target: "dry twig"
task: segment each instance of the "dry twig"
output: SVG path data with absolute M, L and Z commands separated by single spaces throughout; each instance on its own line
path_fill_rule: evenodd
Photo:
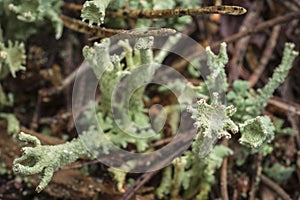
M 254 166 L 255 170 L 251 183 L 252 181 L 251 188 L 249 194 L 249 200 L 255 200 L 256 189 L 258 185 L 260 180 L 259 178 L 261 174 L 262 168 L 261 166 L 263 158 L 262 154 L 258 153 L 255 157 L 255 161 L 254 164 L 255 162 Z
M 227 184 L 227 169 L 228 157 L 224 157 L 221 170 L 221 182 L 220 180 L 221 186 L 221 195 L 223 200 L 229 200 Z M 227 140 L 223 140 L 223 142 L 222 142 L 224 146 L 228 146 L 228 142 Z
M 232 58 L 230 71 L 228 77 L 229 83 L 232 83 L 234 80 L 238 79 L 243 63 L 244 58 L 248 44 L 251 38 L 252 37 L 248 36 L 240 39 L 236 44 L 235 53 Z M 259 17 L 263 7 L 264 3 L 263 1 L 255 1 L 255 2 L 252 6 L 243 22 L 243 23 L 240 28 L 240 32 L 248 30 L 253 28 L 257 22 L 257 20 Z
M 277 25 L 273 27 L 271 35 L 268 41 L 264 51 L 261 58 L 259 65 L 255 70 L 253 74 L 250 77 L 248 81 L 249 83 L 249 87 L 253 87 L 257 82 L 262 74 L 272 55 L 274 49 L 276 45 L 277 41 L 280 32 L 281 26 L 279 25 Z
M 261 178 L 262 183 L 266 185 L 279 195 L 283 200 L 291 200 L 291 197 L 277 184 L 266 176 L 262 174 L 261 174 L 260 178 Z

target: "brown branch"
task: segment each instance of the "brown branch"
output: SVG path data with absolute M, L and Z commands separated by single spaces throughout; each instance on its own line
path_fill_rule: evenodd
M 278 111 L 285 114 L 292 113 L 298 116 L 300 116 L 300 105 L 298 104 L 293 103 L 288 101 L 285 101 L 278 97 L 272 97 L 272 98 L 268 100 L 268 105 L 272 106 L 276 108 L 276 111 Z
M 261 58 L 260 62 L 258 66 L 248 80 L 249 84 L 249 88 L 250 86 L 251 88 L 256 84 L 266 67 L 270 59 L 277 42 L 278 37 L 280 32 L 281 26 L 279 25 L 277 25 L 273 27 L 271 35 L 268 41 L 264 51 Z
M 277 0 L 277 2 L 288 10 L 295 11 L 297 11 L 299 7 L 298 6 L 295 0 L 293 3 L 293 1 L 289 1 L 285 0 L 281 1 L 283 0 Z
M 238 200 L 239 193 L 237 189 L 235 187 L 234 189 L 232 197 L 232 200 Z
M 260 181 L 260 180 L 261 179 L 257 178 L 261 176 L 262 167 L 261 166 L 263 158 L 262 154 L 258 153 L 255 157 L 255 164 L 254 169 L 255 167 L 255 172 L 252 178 L 252 179 L 251 183 L 252 181 L 251 188 L 249 194 L 249 200 L 255 200 L 256 189 Z
M 221 171 L 221 179 L 220 183 L 221 185 L 221 195 L 223 200 L 229 200 L 227 184 L 227 169 L 228 157 L 225 157 L 223 160 Z M 228 142 L 227 140 L 223 140 L 223 145 L 228 146 Z
M 165 138 L 152 143 L 151 145 L 150 143 L 150 147 L 155 147 L 163 145 L 167 143 L 171 142 L 174 137 L 167 137 L 169 138 Z
M 38 123 L 40 115 L 41 105 L 42 99 L 40 95 L 38 95 L 36 104 L 32 119 L 32 120 L 30 124 L 30 128 L 34 130 L 37 130 L 38 126 Z
M 276 183 L 270 179 L 266 176 L 262 174 L 260 177 L 263 184 L 264 184 L 270 188 L 275 192 L 284 200 L 291 200 L 291 197 Z
M 59 15 L 59 16 L 63 23 L 65 27 L 66 27 L 74 31 L 90 35 L 91 36 L 90 40 L 93 40 L 106 37 L 111 37 L 115 35 L 117 35 L 121 36 L 121 39 L 130 38 L 142 37 L 155 36 L 168 36 L 173 35 L 176 33 L 176 29 L 166 28 L 143 30 L 137 30 L 131 31 L 133 30 L 117 29 L 104 28 L 97 26 L 91 26 L 87 23 L 81 21 L 67 16 L 62 14 Z
M 251 38 L 250 36 L 249 36 L 241 38 L 237 43 L 236 41 L 235 52 L 231 60 L 230 71 L 228 77 L 229 83 L 231 83 L 239 77 L 240 73 L 243 63 L 244 58 L 248 44 Z M 263 1 L 255 1 L 245 18 L 242 25 L 240 27 L 240 32 L 249 29 L 253 28 L 257 22 L 257 20 L 259 17 L 263 7 L 264 3 Z
M 129 200 L 134 194 L 134 192 L 135 194 L 140 187 L 141 187 L 155 175 L 158 171 L 154 171 L 152 172 L 144 173 L 144 174 L 140 176 L 130 188 L 128 188 L 120 200 Z
M 112 10 L 106 10 L 105 12 L 105 16 L 112 18 L 130 18 L 134 19 L 143 18 L 151 19 L 168 18 L 173 17 L 190 16 L 194 16 L 204 14 L 220 14 L 237 15 L 241 15 L 247 12 L 248 11 L 244 8 L 239 6 L 233 6 L 220 5 L 216 6 L 210 6 L 198 8 L 178 8 L 174 9 L 154 10 L 128 10 L 124 9 Z M 69 10 L 76 11 L 81 11 L 83 7 L 82 5 L 65 3 L 62 7 Z

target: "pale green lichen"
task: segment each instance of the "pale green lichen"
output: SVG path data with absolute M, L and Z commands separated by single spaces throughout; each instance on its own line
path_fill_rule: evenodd
M 215 181 L 214 175 L 215 171 L 221 167 L 223 159 L 229 155 L 233 155 L 233 151 L 227 147 L 222 145 L 217 145 L 212 151 L 207 158 L 205 166 L 204 171 L 201 177 L 204 177 L 205 180 L 202 181 L 200 178 L 201 182 L 200 190 L 198 190 L 198 194 L 196 197 L 197 200 L 207 199 L 209 193 L 211 189 L 211 186 Z
M 282 183 L 281 182 L 286 180 L 289 179 L 292 174 L 295 170 L 295 166 L 288 167 L 284 165 L 277 162 L 274 164 L 272 164 L 268 163 L 268 165 L 264 167 L 264 172 L 265 172 L 267 176 L 273 179 L 278 183 Z
M 33 34 L 37 32 L 37 24 L 29 23 L 27 23 L 18 19 L 17 18 L 16 14 L 9 9 L 9 5 L 12 3 L 16 3 L 16 1 L 11 0 L 8 0 L 4 1 L 0 1 L 0 23 L 1 29 L 5 30 L 3 33 L 0 29 L 0 33 L 2 32 L 2 34 L 0 37 L 0 41 L 5 42 L 9 40 L 15 41 L 16 40 L 25 42 L 28 37 Z
M 210 73 L 207 78 L 205 82 L 210 91 L 217 92 L 219 93 L 226 92 L 228 87 L 227 80 L 225 72 L 225 64 L 227 64 L 228 60 L 228 58 L 226 50 L 226 43 L 222 42 L 220 46 L 220 50 L 218 55 L 216 55 L 211 51 L 210 47 L 206 47 L 207 59 L 207 65 L 210 71 Z
M 255 108 L 261 110 L 248 112 L 247 107 L 241 107 L 240 117 L 235 120 L 234 115 L 236 111 L 235 107 L 222 105 L 218 92 L 214 92 L 208 104 L 205 99 L 199 100 L 196 108 L 191 106 L 189 110 L 192 114 L 198 133 L 191 150 L 187 151 L 184 156 L 177 158 L 173 163 L 173 168 L 168 167 L 164 173 L 167 178 L 161 182 L 161 186 L 157 189 L 157 196 L 162 199 L 167 195 L 174 199 L 181 197 L 185 199 L 197 198 L 202 199 L 207 197 L 215 178 L 213 174 L 220 166 L 224 157 L 232 154 L 231 150 L 223 146 L 217 146 L 213 148 L 216 139 L 222 137 L 231 138 L 231 133 L 235 133 L 239 130 L 235 123 L 241 123 L 241 142 L 251 147 L 258 147 L 272 140 L 274 128 L 269 118 L 265 116 L 258 118 L 251 117 L 256 113 L 260 114 L 262 107 Z M 112 118 L 110 108 L 122 109 L 125 105 L 123 101 L 112 102 L 113 90 L 119 80 L 125 80 L 140 66 L 146 66 L 146 72 L 140 74 L 129 81 L 129 85 L 124 90 L 125 94 L 139 82 L 151 80 L 155 68 L 159 66 L 155 61 L 152 50 L 153 38 L 139 38 L 134 48 L 130 46 L 128 41 L 118 42 L 124 49 L 126 53 L 111 56 L 109 52 L 110 43 L 108 39 L 84 49 L 84 55 L 93 67 L 94 72 L 99 80 L 101 96 L 101 105 L 94 104 L 99 125 L 104 131 L 108 139 L 119 146 L 126 148 L 129 143 L 135 145 L 137 152 L 142 152 L 146 150 L 150 142 L 159 138 L 160 136 L 144 140 L 127 135 L 125 131 L 135 132 L 139 131 L 143 135 L 154 134 L 150 122 L 144 111 L 142 98 L 144 94 L 145 87 L 138 89 L 130 100 L 129 107 L 129 117 L 120 115 L 127 125 L 126 129 L 121 129 Z M 81 140 L 76 139 L 64 144 L 53 146 L 42 146 L 37 138 L 21 133 L 20 140 L 34 143 L 34 147 L 24 147 L 23 151 L 27 154 L 15 160 L 14 169 L 15 173 L 30 174 L 42 174 L 42 180 L 36 191 L 42 190 L 50 181 L 55 169 L 70 163 L 82 156 L 96 157 L 97 153 L 92 151 L 101 149 L 105 154 L 109 154 L 109 146 L 102 137 L 96 134 L 97 130 L 96 126 L 90 126 L 83 134 L 84 138 L 91 143 L 91 152 L 87 152 Z M 217 84 L 213 84 L 213 79 L 218 80 L 218 84 L 222 84 L 226 88 L 224 73 L 224 68 L 227 58 L 224 53 L 226 45 L 222 45 L 220 56 L 215 56 L 207 49 L 209 60 L 208 65 L 213 73 L 207 77 L 211 83 L 206 89 L 206 93 L 211 88 L 223 92 L 224 88 L 216 88 Z M 249 107 L 253 106 L 250 102 L 261 96 L 255 96 L 255 92 L 249 92 L 243 82 L 236 82 L 233 91 L 228 99 L 233 103 L 249 102 Z M 122 192 L 126 174 L 118 174 L 114 172 L 117 183 L 117 188 Z M 82 123 L 87 123 L 93 112 L 86 110 Z M 277 82 L 268 88 L 269 94 L 282 78 L 277 79 L 270 82 Z M 197 87 L 199 92 L 204 91 L 202 87 Z M 287 72 L 281 74 L 275 76 L 286 76 Z M 296 54 L 290 52 L 292 58 Z M 120 98 L 128 99 L 126 95 Z M 292 64 L 285 61 L 285 65 Z M 185 190 L 181 196 L 181 189 Z M 204 157 L 211 151 L 208 157 Z M 240 92 L 241 98 L 237 97 Z M 243 114 L 248 116 L 243 118 Z
M 19 135 L 19 140 L 26 143 L 33 143 L 34 147 L 23 147 L 22 149 L 23 155 L 20 157 L 15 159 L 13 163 L 13 170 L 15 174 L 21 174 L 28 175 L 37 174 L 41 175 L 41 180 L 39 184 L 36 189 L 37 193 L 41 191 L 47 186 L 50 181 L 52 177 L 54 172 L 60 167 L 66 165 L 75 161 L 80 157 L 89 155 L 81 140 L 77 139 L 72 140 L 72 142 L 68 142 L 63 144 L 53 146 L 45 145 L 41 145 L 40 141 L 34 136 L 29 135 L 22 132 Z
M 27 175 L 32 174 L 40 174 L 42 178 L 37 190 L 39 192 L 48 184 L 55 170 L 60 167 L 73 162 L 81 156 L 91 156 L 95 157 L 99 154 L 97 151 L 101 149 L 105 154 L 109 154 L 109 145 L 104 138 L 103 134 L 97 134 L 97 127 L 91 125 L 87 130 L 83 132 L 83 136 L 79 139 L 74 139 L 70 142 L 64 144 L 51 146 L 47 145 L 41 145 L 37 138 L 21 133 L 19 136 L 20 140 L 34 143 L 34 147 L 23 147 L 22 149 L 25 154 L 21 157 L 14 160 L 14 172 Z M 112 117 L 110 110 L 111 106 L 112 90 L 119 79 L 125 77 L 128 73 L 122 73 L 121 60 L 115 56 L 111 57 L 109 54 L 109 40 L 105 39 L 101 44 L 97 43 L 91 48 L 84 47 L 84 54 L 92 66 L 96 75 L 99 79 L 101 92 L 103 100 L 98 108 L 96 113 L 100 127 L 105 131 L 105 136 L 112 142 L 119 146 L 126 147 L 128 143 L 135 144 L 138 152 L 145 151 L 151 141 L 160 138 L 159 133 L 155 137 L 144 139 L 132 137 L 121 130 Z M 140 135 L 148 135 L 154 133 L 149 120 L 144 113 L 142 98 L 144 87 L 138 90 L 140 91 L 134 93 L 130 106 L 130 119 L 139 125 L 144 125 L 145 129 L 140 130 Z M 145 38 L 137 40 L 136 51 L 139 51 L 139 64 L 151 64 L 153 60 L 153 56 L 151 48 L 153 38 Z M 86 111 L 81 123 L 88 123 L 93 114 L 92 109 Z M 89 142 L 93 141 L 88 152 L 84 145 L 82 139 Z M 118 177 L 118 188 L 122 190 L 124 175 L 123 178 Z M 149 79 L 152 77 L 138 77 L 135 81 Z M 137 132 L 137 128 L 133 126 L 128 126 L 132 132 Z M 30 165 L 27 164 L 26 160 L 29 160 Z M 90 106 L 97 106 L 96 103 Z M 110 87 L 111 91 L 106 90 Z M 135 84 L 134 81 L 129 84 Z M 140 112 L 139 117 L 136 116 Z M 117 107 L 119 105 L 112 105 Z
M 162 47 L 158 54 L 155 56 L 154 61 L 157 63 L 162 63 L 166 57 L 173 46 L 179 41 L 180 41 L 180 40 L 182 36 L 181 34 L 175 34 L 177 35 L 170 36 L 163 46 Z
M 62 21 L 59 16 L 60 10 L 61 4 L 62 6 L 63 1 L 59 0 L 21 0 L 17 2 L 13 2 L 8 5 L 8 9 L 13 12 L 17 14 L 17 18 L 22 21 L 27 22 L 36 22 L 40 23 L 44 21 L 46 19 L 51 21 L 55 28 L 56 32 L 56 38 L 58 39 L 61 37 L 62 33 L 63 25 Z
M 199 95 L 209 96 L 216 91 L 220 96 L 220 100 L 223 100 L 225 92 L 227 92 L 228 88 L 227 79 L 225 71 L 225 66 L 228 62 L 228 58 L 226 50 L 226 43 L 222 42 L 220 46 L 219 54 L 215 54 L 208 46 L 206 49 L 206 63 L 203 63 L 203 58 L 204 56 L 200 54 L 202 56 L 193 60 L 192 60 L 188 68 L 192 75 L 196 77 L 200 77 L 202 75 L 205 81 L 201 82 L 199 86 L 194 86 L 198 93 L 200 93 Z M 200 74 L 200 70 L 203 74 Z
M 6 77 L 9 72 L 10 72 L 13 77 L 16 77 L 16 72 L 21 70 L 25 70 L 25 58 L 26 60 L 24 44 L 19 42 L 17 42 L 13 43 L 12 41 L 8 41 L 8 45 L 6 47 L 5 44 L 0 41 L 0 79 Z
M 281 64 L 276 68 L 272 76 L 267 84 L 261 89 L 256 90 L 258 94 L 252 89 L 248 89 L 248 83 L 244 81 L 235 81 L 233 85 L 233 91 L 229 92 L 227 96 L 228 100 L 238 107 L 237 112 L 234 118 L 237 122 L 245 122 L 240 126 L 244 128 L 241 129 L 242 138 L 240 140 L 242 144 L 252 147 L 258 148 L 263 144 L 270 142 L 274 137 L 275 128 L 273 124 L 267 116 L 259 118 L 254 118 L 261 114 L 263 108 L 267 105 L 267 101 L 273 94 L 277 87 L 282 84 L 289 71 L 292 66 L 292 62 L 298 54 L 298 52 L 293 51 L 294 45 L 290 43 L 286 43 Z
M 161 177 L 162 177 L 159 187 L 156 190 L 156 194 L 159 199 L 161 199 L 166 196 L 171 192 L 172 173 L 172 168 L 173 167 L 169 166 L 164 169 Z
M 267 100 L 272 97 L 274 92 L 283 82 L 288 74 L 288 73 L 292 66 L 292 63 L 298 54 L 299 53 L 293 50 L 295 45 L 290 43 L 286 43 L 284 49 L 282 61 L 280 65 L 275 69 L 273 74 L 268 83 L 261 89 L 257 89 L 257 94 L 253 89 L 249 89 L 249 84 L 245 81 L 238 80 L 233 83 L 233 91 L 229 92 L 226 98 L 231 102 L 238 108 L 236 113 L 234 117 L 241 122 L 249 119 L 254 118 L 260 114 L 262 110 L 267 104 Z
M 257 105 L 259 110 L 260 109 L 264 108 L 267 104 L 267 100 L 272 97 L 274 92 L 284 81 L 293 65 L 292 65 L 294 60 L 299 54 L 299 52 L 294 51 L 294 49 L 295 45 L 291 43 L 286 43 L 284 48 L 283 57 L 280 65 L 275 69 L 273 74 L 266 86 L 265 85 L 262 89 L 258 89 L 257 91 L 259 95 L 256 99 L 256 107 Z
M 173 176 L 167 179 L 171 180 L 179 179 L 178 184 L 171 181 L 168 184 L 166 181 L 162 182 L 157 191 L 157 197 L 162 198 L 163 194 L 167 195 L 170 194 L 170 199 L 177 199 L 181 188 L 185 189 L 181 198 L 186 199 L 191 199 L 196 197 L 196 199 L 207 199 L 211 186 L 215 182 L 214 174 L 215 170 L 220 167 L 224 157 L 232 154 L 233 152 L 228 148 L 224 146 L 214 146 L 218 138 L 224 137 L 228 139 L 231 138 L 231 133 L 238 133 L 238 126 L 233 122 L 231 118 L 237 110 L 234 106 L 226 106 L 221 103 L 221 100 L 217 91 L 221 92 L 225 91 L 226 85 L 226 78 L 224 69 L 225 65 L 228 60 L 226 52 L 226 45 L 223 43 L 219 55 L 214 55 L 208 47 L 206 52 L 207 52 L 208 59 L 207 64 L 211 73 L 207 77 L 209 84 L 206 86 L 203 84 L 194 88 L 194 90 L 202 93 L 200 95 L 204 96 L 209 94 L 208 89 L 212 89 L 212 93 L 210 103 L 206 103 L 206 99 L 200 99 L 195 106 L 190 105 L 187 109 L 191 114 L 191 118 L 195 121 L 194 126 L 198 129 L 198 133 L 192 145 L 192 150 L 185 152 L 184 156 L 180 157 L 181 165 L 174 167 Z M 168 170 L 165 175 L 171 176 Z M 213 82 L 214 80 L 218 80 L 218 84 Z M 219 83 L 223 87 L 218 87 Z
M 178 157 L 180 158 L 175 158 L 172 162 L 172 163 L 174 167 L 174 178 L 172 179 L 171 186 L 172 190 L 171 191 L 171 198 L 174 199 L 179 197 L 179 194 L 183 179 L 184 179 L 184 172 L 186 164 L 186 157 Z
M 204 137 L 213 138 L 220 138 L 224 137 L 228 139 L 231 138 L 231 134 L 227 130 L 231 131 L 233 133 L 238 133 L 238 128 L 230 118 L 236 111 L 236 108 L 233 106 L 229 106 L 225 107 L 225 106 L 221 104 L 218 95 L 218 93 L 214 93 L 212 99 L 211 104 L 206 103 L 205 99 L 201 99 L 197 102 L 199 107 L 193 109 L 190 105 L 187 109 L 192 115 L 191 118 L 195 120 L 194 126 L 199 130 L 198 134 Z
M 10 93 L 6 94 L 3 89 L 2 85 L 0 83 L 0 109 L 1 111 L 4 107 L 9 106 L 9 107 L 13 105 L 14 101 L 14 99 L 12 93 Z
M 283 69 L 276 69 L 274 74 L 267 86 L 262 90 L 266 93 L 258 92 L 261 95 L 256 95 L 255 91 L 248 88 L 247 82 L 243 81 L 235 81 L 233 87 L 233 91 L 229 93 L 228 100 L 232 103 L 237 106 L 237 114 L 235 107 L 231 106 L 226 107 L 220 103 L 220 99 L 216 98 L 219 93 L 213 93 L 210 104 L 207 104 L 205 99 L 199 100 L 196 108 L 189 105 L 188 110 L 192 115 L 192 117 L 195 121 L 195 127 L 198 128 L 198 133 L 192 145 L 192 151 L 188 151 L 180 158 L 185 158 L 186 164 L 184 172 L 180 171 L 179 175 L 183 175 L 182 185 L 184 192 L 182 197 L 185 199 L 207 199 L 211 186 L 214 182 L 213 172 L 220 167 L 224 157 L 234 153 L 226 147 L 222 146 L 213 147 L 218 137 L 225 136 L 230 137 L 230 133 L 226 131 L 237 132 L 239 128 L 234 124 L 239 122 L 241 137 L 239 141 L 245 146 L 259 149 L 270 152 L 272 149 L 267 150 L 269 146 L 267 144 L 273 140 L 275 128 L 273 124 L 268 116 L 258 116 L 267 103 L 261 104 L 262 99 L 265 103 L 271 96 L 274 91 L 285 78 L 293 60 L 298 53 L 292 51 L 293 45 L 287 44 L 284 53 L 283 64 L 278 67 Z M 207 49 L 208 57 L 208 61 L 207 65 L 212 73 L 207 77 L 208 83 L 205 91 L 202 89 L 206 87 L 202 84 L 199 91 L 207 95 L 209 89 L 226 92 L 227 88 L 227 80 L 225 74 L 224 67 L 227 61 L 225 45 L 221 48 L 219 56 L 213 54 L 208 47 Z M 172 188 L 172 179 L 177 176 L 177 172 L 174 172 L 173 176 L 169 175 L 173 172 L 166 171 L 166 175 L 170 176 L 166 181 L 162 182 L 157 191 L 157 195 L 160 199 L 167 196 L 175 189 L 174 193 L 178 194 L 178 187 Z M 171 199 L 177 199 L 175 194 Z M 218 87 L 219 83 L 225 87 Z M 211 150 L 211 154 L 207 155 Z M 218 79 L 219 81 L 213 82 Z
M 168 167 L 164 169 L 163 176 L 160 186 L 156 189 L 156 194 L 159 199 L 166 198 L 168 194 L 171 197 L 167 198 L 174 200 L 179 198 L 186 199 L 191 199 L 196 197 L 196 199 L 207 199 L 211 186 L 215 181 L 214 174 L 216 170 L 221 166 L 223 158 L 229 155 L 233 154 L 232 150 L 222 145 L 217 145 L 212 151 L 204 160 L 200 159 L 198 153 L 198 148 L 193 147 L 191 151 L 187 151 L 184 156 L 178 158 L 179 163 L 172 163 L 176 165 L 172 173 L 172 168 Z M 183 194 L 179 196 L 181 188 L 185 189 L 184 190 Z
M 265 143 L 269 143 L 273 140 L 274 136 L 274 132 L 275 128 L 270 119 L 268 116 L 261 116 L 263 117 L 258 116 L 258 117 L 246 121 L 242 124 L 239 125 L 241 134 L 242 136 L 239 140 L 240 143 L 244 145 L 248 145 L 250 147 L 256 148 L 260 146 Z
M 124 122 L 126 129 L 122 130 L 113 120 L 111 110 L 112 106 L 117 109 L 122 109 L 126 107 L 125 102 L 121 101 L 116 104 L 112 104 L 113 91 L 117 83 L 122 79 L 126 82 L 126 75 L 130 74 L 132 69 L 133 70 L 146 64 L 151 64 L 153 61 L 153 54 L 151 48 L 153 44 L 153 37 L 141 38 L 137 40 L 134 51 L 126 41 L 120 42 L 119 43 L 126 51 L 125 55 L 126 67 L 129 60 L 129 68 L 124 69 L 123 65 L 119 63 L 122 59 L 115 55 L 111 56 L 109 54 L 109 39 L 105 39 L 100 43 L 95 43 L 94 47 L 85 47 L 83 51 L 86 58 L 90 63 L 97 77 L 98 74 L 101 95 L 101 103 L 99 106 L 98 119 L 101 128 L 106 127 L 105 132 L 110 141 L 119 146 L 126 148 L 128 143 L 135 144 L 139 152 L 143 151 L 147 148 L 150 141 L 158 139 L 161 136 L 158 134 L 154 137 L 147 139 L 136 138 L 124 132 L 127 131 L 134 133 L 138 131 L 140 136 L 147 135 L 155 135 L 155 133 L 151 126 L 149 119 L 144 113 L 145 112 L 142 98 L 145 88 L 145 87 L 138 88 L 131 97 L 129 103 L 129 113 L 124 113 L 124 118 L 122 115 L 120 120 Z M 128 77 L 131 79 L 127 83 L 128 85 L 123 92 L 124 96 L 121 97 L 125 100 L 130 98 L 125 95 L 130 94 L 130 88 L 133 88 L 141 82 L 147 82 L 147 80 L 151 80 L 151 74 L 154 69 L 150 65 L 146 70 L 142 70 L 138 77 Z M 133 124 L 140 125 L 137 127 Z
M 81 12 L 81 16 L 83 21 L 88 21 L 89 25 L 95 24 L 100 25 L 104 22 L 105 13 L 105 9 L 106 9 L 111 0 L 89 0 L 91 1 L 87 1 L 83 4 L 83 8 Z
M 6 113 L 1 113 L 0 111 L 0 118 L 2 118 L 6 120 L 7 122 L 7 133 L 12 134 L 10 135 L 16 136 L 20 131 L 20 123 L 14 114 Z
M 117 183 L 117 189 L 118 191 L 123 193 L 124 192 L 125 192 L 124 188 L 124 184 L 126 179 L 126 172 L 118 170 L 119 169 L 109 168 L 108 171 L 113 174 L 113 178 Z

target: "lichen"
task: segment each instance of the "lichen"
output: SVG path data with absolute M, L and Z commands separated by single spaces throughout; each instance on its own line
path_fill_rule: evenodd
M 13 2 L 8 5 L 9 10 L 17 14 L 17 18 L 22 21 L 27 22 L 39 22 L 39 23 L 45 20 L 46 19 L 51 21 L 55 28 L 56 32 L 56 38 L 58 39 L 60 38 L 62 34 L 63 24 L 60 18 L 59 19 L 60 8 L 63 2 L 64 1 L 58 0 L 22 0 L 18 2 Z
M 28 175 L 37 174 L 41 175 L 41 180 L 39 184 L 36 189 L 37 192 L 41 192 L 49 183 L 52 177 L 54 172 L 60 167 L 76 161 L 79 157 L 88 156 L 89 154 L 80 139 L 75 139 L 71 142 L 67 142 L 63 144 L 50 146 L 51 145 L 42 145 L 39 139 L 34 136 L 29 135 L 22 132 L 19 135 L 19 140 L 26 143 L 31 143 L 35 146 L 31 147 L 24 147 L 21 149 L 23 154 L 21 157 L 15 159 L 13 163 L 13 170 L 15 174 L 19 174 Z
M 10 72 L 13 77 L 16 77 L 16 72 L 21 70 L 25 70 L 25 58 L 26 60 L 25 52 L 25 48 L 23 43 L 17 42 L 8 41 L 8 45 L 6 47 L 5 44 L 0 41 L 0 79 L 6 77 L 9 72 Z
M 8 113 L 1 113 L 0 111 L 0 118 L 2 118 L 6 120 L 7 122 L 7 133 L 11 134 L 12 136 L 16 136 L 20 131 L 20 123 L 14 114 Z
M 252 89 L 249 89 L 249 84 L 245 81 L 238 80 L 233 83 L 233 90 L 228 93 L 227 97 L 228 101 L 232 102 L 238 109 L 235 115 L 237 120 L 241 122 L 249 119 L 254 118 L 260 114 L 267 104 L 267 100 L 272 97 L 274 92 L 284 81 L 287 76 L 290 69 L 294 60 L 299 53 L 293 50 L 295 45 L 290 43 L 286 43 L 284 49 L 282 61 L 280 65 L 275 69 L 273 74 L 269 81 L 262 89 L 258 89 L 257 92 Z
M 81 12 L 81 16 L 83 21 L 88 21 L 89 25 L 91 25 L 95 24 L 100 25 L 104 23 L 105 11 L 105 10 L 110 2 L 112 0 L 88 0 L 90 1 L 86 1 L 83 5 L 83 8 Z
M 240 137 L 239 141 L 241 144 L 246 145 L 253 148 L 256 148 L 260 146 L 265 143 L 270 143 L 274 138 L 274 132 L 275 128 L 270 119 L 268 116 L 257 116 L 256 118 L 245 121 L 244 123 L 239 125 L 241 134 L 241 139 Z
M 165 174 L 168 178 L 162 182 L 156 194 L 161 198 L 168 194 L 172 199 L 181 196 L 181 188 L 185 190 L 182 195 L 183 199 L 190 199 L 195 196 L 199 199 L 206 198 L 214 181 L 214 171 L 219 168 L 224 157 L 232 154 L 231 149 L 219 145 L 214 147 L 216 140 L 222 137 L 229 139 L 232 133 L 238 133 L 238 127 L 235 123 L 240 123 L 241 143 L 249 147 L 259 147 L 266 143 L 271 142 L 274 136 L 274 127 L 268 116 L 257 117 L 252 115 L 261 114 L 263 106 L 257 106 L 255 101 L 259 99 L 266 99 L 282 81 L 287 74 L 286 69 L 290 68 L 292 61 L 286 61 L 287 58 L 292 59 L 297 55 L 292 49 L 292 45 L 287 45 L 288 51 L 285 50 L 283 64 L 279 68 L 285 67 L 284 70 L 275 70 L 275 78 L 271 78 L 269 84 L 261 91 L 267 91 L 265 96 L 257 95 L 254 90 L 249 90 L 244 82 L 235 82 L 234 87 L 228 98 L 229 102 L 236 106 L 225 106 L 222 102 L 218 91 L 223 92 L 227 89 L 224 69 L 227 59 L 225 46 L 223 43 L 218 57 L 207 48 L 208 64 L 211 73 L 207 78 L 209 84 L 204 91 L 202 85 L 194 87 L 195 91 L 205 92 L 204 96 L 209 97 L 208 90 L 214 91 L 209 99 L 200 99 L 197 104 L 189 106 L 188 110 L 195 121 L 194 126 L 198 129 L 198 133 L 192 145 L 191 150 L 186 151 L 184 155 L 175 159 L 172 167 L 167 167 Z M 145 113 L 143 98 L 145 88 L 144 86 L 135 91 L 130 98 L 126 95 L 130 94 L 131 89 L 140 83 L 146 83 L 151 80 L 155 70 L 158 66 L 152 52 L 153 37 L 146 37 L 137 39 L 135 47 L 131 47 L 128 41 L 120 41 L 119 45 L 124 48 L 125 52 L 119 55 L 110 55 L 109 49 L 110 43 L 109 39 L 105 39 L 91 47 L 85 47 L 83 51 L 85 57 L 91 65 L 100 85 L 101 101 L 100 105 L 94 102 L 94 106 L 99 125 L 105 132 L 105 136 L 113 143 L 125 149 L 130 143 L 135 146 L 137 152 L 144 152 L 152 141 L 161 137 L 158 133 L 155 137 L 143 139 L 124 133 L 128 131 L 134 134 L 138 131 L 140 135 L 151 135 L 155 132 L 152 128 L 149 118 Z M 78 138 L 64 144 L 51 146 L 47 145 L 41 145 L 37 138 L 21 133 L 20 140 L 34 143 L 34 147 L 22 147 L 24 155 L 14 160 L 14 172 L 24 174 L 39 174 L 43 176 L 36 191 L 41 191 L 49 182 L 55 170 L 62 166 L 73 162 L 81 156 L 87 156 L 91 158 L 95 158 L 100 148 L 106 155 L 110 153 L 109 146 L 97 132 L 97 127 L 90 125 L 83 133 L 83 138 L 91 144 L 92 149 L 87 150 L 82 141 Z M 117 102 L 112 101 L 114 94 L 113 88 L 117 86 L 118 81 L 123 81 L 122 94 Z M 118 183 L 117 188 L 122 191 L 126 174 L 113 172 Z M 88 109 L 84 114 L 81 123 L 87 125 L 94 112 Z M 119 118 L 124 124 L 118 122 L 112 117 L 111 108 L 117 109 Z M 145 66 L 139 76 L 135 74 L 141 66 Z M 239 111 L 239 106 L 243 104 L 247 105 Z M 223 87 L 217 88 L 218 84 L 222 83 Z M 162 61 L 165 54 L 157 60 Z M 124 108 L 128 108 L 128 112 L 123 112 Z M 215 84 L 213 80 L 219 80 Z M 235 116 L 239 112 L 239 116 Z

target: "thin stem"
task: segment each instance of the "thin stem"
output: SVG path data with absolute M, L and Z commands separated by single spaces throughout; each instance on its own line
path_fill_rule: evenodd
M 281 25 L 277 25 L 273 27 L 272 32 L 270 38 L 267 43 L 266 47 L 261 57 L 260 63 L 248 80 L 249 84 L 249 88 L 250 86 L 252 88 L 257 82 L 262 74 L 272 55 L 274 49 L 276 45 L 277 40 L 281 29 Z
M 252 37 L 248 36 L 240 39 L 236 42 L 235 47 L 235 52 L 231 60 L 231 65 L 230 72 L 228 76 L 229 83 L 231 83 L 239 77 L 241 69 L 243 65 L 243 61 L 245 56 L 248 44 L 251 38 Z M 246 30 L 251 29 L 257 24 L 258 20 L 258 19 L 263 8 L 264 2 L 262 1 L 255 1 L 250 10 L 247 14 L 244 20 L 242 25 L 240 27 L 240 32 Z
M 291 197 L 276 183 L 270 179 L 266 176 L 262 174 L 260 177 L 262 182 L 263 183 L 273 190 L 274 191 L 284 200 L 291 200 Z
M 229 200 L 227 184 L 227 169 L 228 157 L 224 157 L 221 170 L 221 195 L 223 200 Z M 223 145 L 228 146 L 228 142 L 227 140 L 223 140 Z
M 188 9 L 188 8 L 167 9 L 163 10 L 129 10 L 129 11 L 124 9 L 114 10 L 106 10 L 105 15 L 106 17 L 117 18 L 131 18 L 135 19 L 140 18 L 152 18 L 150 19 L 161 18 L 179 17 L 184 16 L 192 16 L 204 14 L 220 14 L 237 15 L 241 15 L 247 12 L 248 11 L 244 8 L 239 6 L 232 6 L 221 5 L 217 6 L 210 6 L 199 8 Z M 82 9 L 82 5 L 80 5 L 69 3 L 65 3 L 62 7 L 69 10 L 76 11 L 81 11 Z
M 121 29 L 112 29 L 99 27 L 95 26 L 91 26 L 88 24 L 79 20 L 71 18 L 60 13 L 60 17 L 66 27 L 72 30 L 82 33 L 87 34 L 92 36 L 91 40 L 95 40 L 95 39 L 107 37 L 111 37 L 118 34 L 122 35 L 122 39 L 129 38 L 143 37 L 154 36 L 167 36 L 172 35 L 176 33 L 176 30 L 168 28 L 164 28 L 149 30 L 141 30 L 133 31 Z

